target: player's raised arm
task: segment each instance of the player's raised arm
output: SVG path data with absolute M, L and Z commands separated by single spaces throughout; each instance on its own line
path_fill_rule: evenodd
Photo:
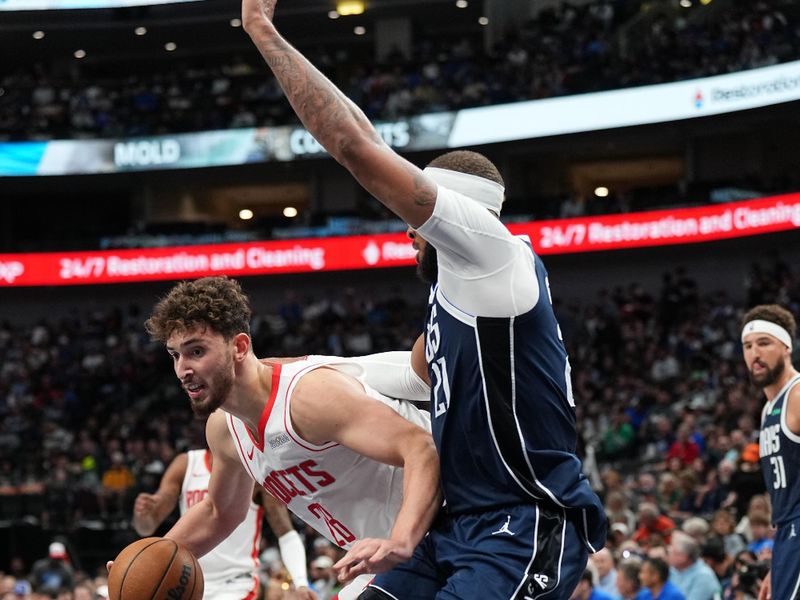
M 415 547 L 427 531 L 441 504 L 439 485 L 439 460 L 433 441 L 429 433 L 406 420 L 381 402 L 366 395 L 356 381 L 332 369 L 318 369 L 304 377 L 297 385 L 292 397 L 291 416 L 294 427 L 303 438 L 314 444 L 334 441 L 362 455 L 377 461 L 403 468 L 403 498 L 389 540 L 367 539 L 359 540 L 336 566 L 342 579 L 347 580 L 364 573 L 376 573 L 381 572 L 409 559 Z
M 226 426 L 224 412 L 217 410 L 208 419 L 206 430 L 207 441 L 213 457 L 213 467 L 210 478 L 208 493 L 203 499 L 188 510 L 165 536 L 176 540 L 185 546 L 197 557 L 203 556 L 227 537 L 246 516 L 253 493 L 253 480 L 241 465 Z
M 352 173 L 365 189 L 411 226 L 417 227 L 426 221 L 432 213 L 437 194 L 437 185 L 418 168 L 395 153 L 386 144 L 360 109 L 279 34 L 272 21 L 275 0 L 242 0 L 242 19 L 244 28 L 273 72 L 296 113 L 307 129 L 315 138 L 335 159 Z
M 137 494 L 134 505 L 132 524 L 139 535 L 144 537 L 152 535 L 159 526 L 176 507 L 181 493 L 181 489 L 188 463 L 188 457 L 185 452 L 176 456 L 170 464 L 161 479 L 158 490 L 154 494 L 144 493 Z
M 368 386 L 388 397 L 405 400 L 422 401 L 430 401 L 430 384 L 426 364 L 424 360 L 423 339 L 420 335 L 412 351 L 400 351 L 384 352 L 348 358 L 353 362 L 361 366 L 364 371 L 364 380 Z

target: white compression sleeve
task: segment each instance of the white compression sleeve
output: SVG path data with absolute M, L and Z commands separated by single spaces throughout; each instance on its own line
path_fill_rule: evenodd
M 306 551 L 302 540 L 296 530 L 291 530 L 278 539 L 279 547 L 282 561 L 286 567 L 292 579 L 293 584 L 297 587 L 308 587 L 309 585 L 306 561 Z
M 411 351 L 393 351 L 346 359 L 360 365 L 364 370 L 367 385 L 386 396 L 398 399 L 420 401 L 430 401 L 430 388 L 414 371 L 411 364 Z

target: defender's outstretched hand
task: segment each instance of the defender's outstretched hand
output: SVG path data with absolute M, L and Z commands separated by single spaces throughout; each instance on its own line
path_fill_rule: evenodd
M 348 582 L 361 574 L 375 574 L 387 571 L 399 564 L 408 561 L 412 555 L 414 549 L 395 541 L 384 539 L 367 538 L 357 542 L 333 567 L 341 582 Z

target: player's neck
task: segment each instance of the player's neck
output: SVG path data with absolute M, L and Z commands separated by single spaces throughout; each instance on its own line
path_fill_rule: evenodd
M 798 371 L 789 363 L 783 374 L 779 380 L 772 384 L 763 388 L 767 401 L 770 402 L 776 397 L 788 382 L 798 375 Z
M 272 390 L 272 377 L 273 369 L 272 365 L 260 362 L 254 355 L 247 358 L 240 367 L 241 371 L 236 378 L 236 382 L 226 403 L 224 409 L 243 421 L 255 438 L 259 437 L 259 423 L 265 407 L 270 397 Z

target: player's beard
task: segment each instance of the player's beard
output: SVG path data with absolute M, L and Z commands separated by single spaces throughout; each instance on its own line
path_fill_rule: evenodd
M 195 399 L 189 398 L 193 412 L 200 417 L 207 417 L 224 404 L 233 386 L 233 360 L 232 356 L 228 355 L 225 362 L 215 371 L 209 379 L 212 383 L 207 389 L 206 397 Z
M 426 244 L 423 249 L 419 252 L 419 261 L 417 265 L 417 275 L 422 281 L 431 285 L 436 284 L 438 277 L 438 266 L 436 249 L 431 244 Z
M 783 360 L 779 360 L 775 366 L 776 367 L 771 368 L 764 363 L 759 361 L 764 367 L 764 371 L 757 376 L 753 374 L 752 367 L 749 371 L 750 380 L 758 388 L 762 389 L 776 383 L 783 376 L 785 369 L 785 363 Z

